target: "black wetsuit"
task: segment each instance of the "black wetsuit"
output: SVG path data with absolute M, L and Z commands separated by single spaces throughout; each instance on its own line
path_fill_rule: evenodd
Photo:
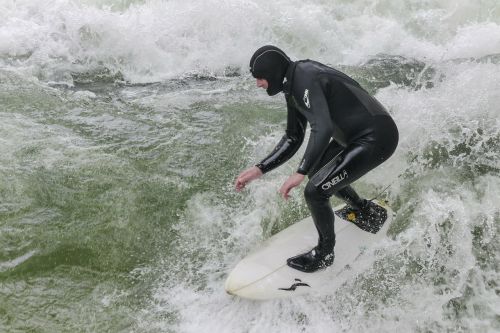
M 355 209 L 361 209 L 364 202 L 349 185 L 390 157 L 395 150 L 398 143 L 398 130 L 393 120 L 383 106 L 354 80 L 343 73 L 320 63 L 309 60 L 290 63 L 286 72 L 286 81 L 283 86 L 288 109 L 286 133 L 271 154 L 256 165 L 265 173 L 277 167 L 293 156 L 303 142 L 307 121 L 311 127 L 309 142 L 297 172 L 308 176 L 309 180 L 304 193 L 319 235 L 319 242 L 316 251 L 326 254 L 332 253 L 335 242 L 334 223 L 334 214 L 329 199 L 333 194 L 340 197 Z

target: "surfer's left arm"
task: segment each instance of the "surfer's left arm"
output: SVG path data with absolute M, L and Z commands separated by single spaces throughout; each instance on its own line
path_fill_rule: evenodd
M 309 88 L 306 88 L 304 92 L 303 102 L 306 110 L 305 115 L 311 127 L 310 135 L 307 147 L 297 172 L 304 175 L 308 174 L 323 155 L 332 137 L 333 131 L 333 126 L 327 101 L 323 91 L 319 82 L 316 80 L 310 83 Z
M 332 136 L 333 126 L 330 116 L 329 107 L 319 82 L 315 81 L 311 81 L 304 90 L 298 92 L 304 95 L 302 99 L 306 110 L 305 114 L 311 127 L 311 132 L 308 144 L 302 160 L 297 172 L 290 176 L 281 187 L 280 192 L 285 199 L 288 199 L 290 190 L 295 187 L 301 184 L 306 175 L 312 170 L 314 166 L 321 158 L 329 143 Z

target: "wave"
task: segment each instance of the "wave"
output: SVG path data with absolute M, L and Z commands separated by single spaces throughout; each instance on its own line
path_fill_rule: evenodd
M 326 63 L 352 65 L 363 63 L 378 54 L 392 54 L 428 62 L 467 57 L 478 58 L 500 52 L 500 13 L 495 0 L 478 3 L 469 0 L 453 1 L 401 2 L 396 0 L 341 2 L 332 5 L 319 1 L 304 3 L 298 0 L 269 2 L 264 0 L 152 1 L 83 1 L 61 0 L 52 2 L 50 6 L 37 2 L 8 0 L 0 3 L 0 66 L 15 68 L 42 80 L 72 82 L 71 72 L 97 71 L 103 67 L 114 73 L 120 73 L 125 80 L 136 83 L 155 82 L 182 75 L 189 72 L 205 72 L 223 75 L 227 67 L 246 70 L 248 59 L 255 49 L 263 44 L 271 43 L 279 45 L 294 58 L 313 58 Z

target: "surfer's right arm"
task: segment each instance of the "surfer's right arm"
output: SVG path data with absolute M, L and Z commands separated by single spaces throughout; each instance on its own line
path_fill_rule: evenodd
M 307 120 L 291 103 L 287 97 L 287 127 L 286 132 L 272 152 L 256 165 L 264 174 L 276 168 L 291 158 L 297 151 L 301 145 L 304 139 Z
M 271 153 L 256 165 L 242 172 L 237 178 L 235 182 L 235 189 L 238 191 L 242 190 L 249 182 L 256 179 L 287 161 L 294 155 L 301 145 L 304 139 L 305 131 L 307 120 L 287 100 L 287 126 L 285 134 Z

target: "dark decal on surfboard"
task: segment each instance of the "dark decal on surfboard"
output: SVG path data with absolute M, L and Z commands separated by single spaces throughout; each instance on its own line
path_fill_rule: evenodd
M 293 284 L 288 288 L 278 288 L 278 290 L 290 291 L 294 291 L 300 286 L 305 286 L 310 287 L 307 283 L 303 283 L 300 279 L 295 279 L 296 282 Z

